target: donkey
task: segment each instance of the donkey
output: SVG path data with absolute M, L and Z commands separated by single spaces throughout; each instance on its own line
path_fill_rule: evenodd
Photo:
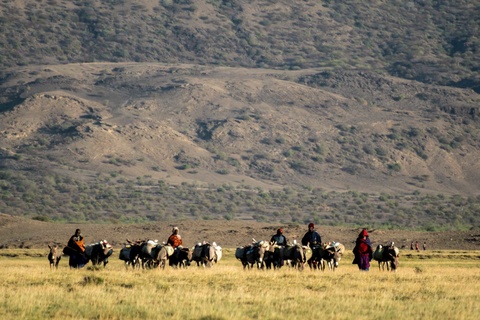
M 171 245 L 167 244 L 165 245 L 158 245 L 156 246 L 156 250 L 151 250 L 154 255 L 153 259 L 154 265 L 156 265 L 158 268 L 165 269 L 167 262 L 170 258 L 172 256 L 175 254 L 175 250 Z
M 263 269 L 266 267 L 265 260 L 264 260 L 266 256 L 269 257 L 270 243 L 266 241 L 256 241 L 254 238 L 251 245 L 237 248 L 235 254 L 236 258 L 241 261 L 244 269 L 249 268 L 253 268 L 255 264 L 258 269 Z
M 373 255 L 374 260 L 378 261 L 379 266 L 379 270 L 384 270 L 386 265 L 387 271 L 390 270 L 396 272 L 398 266 L 399 248 L 395 247 L 393 242 L 386 246 L 378 245 Z
M 60 260 L 61 260 L 62 254 L 62 252 L 57 244 L 52 244 L 54 245 L 48 245 L 50 251 L 48 255 L 48 259 L 50 263 L 50 269 L 58 269 L 58 265 Z
M 196 262 L 197 266 L 210 267 L 211 267 L 218 257 L 217 258 L 215 246 L 207 242 L 204 243 L 198 243 L 193 249 L 192 260 Z
M 169 266 L 174 267 L 186 268 L 190 265 L 193 258 L 193 251 L 188 248 L 181 248 L 177 247 L 174 251 L 173 255 L 170 256 L 169 261 Z

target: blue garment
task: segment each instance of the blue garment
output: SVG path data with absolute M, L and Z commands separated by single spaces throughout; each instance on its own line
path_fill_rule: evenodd
M 309 244 L 310 248 L 314 246 L 322 243 L 321 237 L 319 233 L 314 230 L 312 231 L 308 231 L 304 236 L 302 239 L 302 245 L 305 245 Z
M 271 242 L 276 242 L 278 245 L 285 246 L 287 245 L 287 240 L 285 236 L 281 234 L 280 235 L 276 234 L 271 238 Z

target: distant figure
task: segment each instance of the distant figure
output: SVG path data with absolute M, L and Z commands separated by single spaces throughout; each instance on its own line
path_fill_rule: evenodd
M 302 245 L 307 246 L 305 245 L 309 245 L 311 249 L 312 248 L 317 245 L 321 245 L 322 243 L 321 237 L 319 233 L 315 231 L 315 227 L 314 223 L 309 223 L 308 226 L 308 230 L 303 237 L 301 241 Z
M 424 242 L 423 245 L 423 250 L 426 250 L 426 242 Z
M 279 228 L 276 234 L 272 236 L 271 241 L 271 242 L 275 242 L 277 245 L 282 246 L 286 246 L 287 244 L 287 240 L 285 236 L 283 234 L 283 228 Z
M 81 231 L 80 229 L 76 229 L 75 234 L 71 236 L 68 242 L 67 246 L 75 250 L 75 251 L 83 253 L 85 250 L 84 238 L 81 233 Z
M 171 245 L 174 249 L 178 247 L 183 245 L 183 242 L 180 235 L 179 234 L 179 229 L 178 227 L 174 227 L 172 230 L 172 234 L 169 237 L 167 241 L 167 244 Z
M 411 242 L 410 250 L 414 250 L 414 244 L 415 243 Z
M 84 238 L 82 234 L 80 229 L 76 229 L 75 234 L 71 236 L 68 242 L 66 247 L 63 248 L 63 253 L 69 256 L 69 264 L 70 268 L 82 268 L 88 261 L 85 255 L 85 249 Z
M 353 248 L 354 258 L 352 264 L 358 264 L 359 270 L 364 271 L 369 271 L 370 263 L 373 256 L 373 251 L 371 247 L 371 242 L 367 230 L 363 229 L 356 239 L 356 244 L 354 250 Z
M 287 246 L 287 239 L 283 234 L 283 228 L 279 228 L 276 234 L 272 236 L 270 242 L 274 243 L 279 246 Z M 273 257 L 274 261 L 278 261 L 278 267 L 283 267 L 284 265 L 283 251 L 277 251 L 276 253 L 274 250 Z
M 415 246 L 416 251 L 419 252 L 419 246 L 418 241 L 416 241 Z

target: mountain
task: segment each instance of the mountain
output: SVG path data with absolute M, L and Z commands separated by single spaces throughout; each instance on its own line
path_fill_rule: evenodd
M 350 0 L 341 1 L 283 0 L 77 0 L 70 1 L 49 0 L 17 0 L 4 2 L 0 9 L 0 24 L 2 31 L 0 38 L 0 64 L 7 66 L 39 64 L 91 62 L 95 61 L 184 63 L 265 68 L 300 69 L 315 67 L 332 67 L 370 69 L 421 82 L 475 89 L 479 93 L 480 40 L 479 35 L 480 7 L 478 3 L 466 0 L 371 1 L 367 3 Z
M 66 221 L 140 222 L 174 219 L 216 219 L 300 223 L 313 220 L 332 225 L 371 225 L 429 229 L 478 227 L 480 196 L 478 62 L 478 6 L 462 1 L 391 3 L 377 2 L 367 5 L 348 0 L 339 4 L 328 1 L 71 1 L 15 1 L 3 6 L 0 22 L 5 32 L 0 39 L 1 62 L 0 95 L 0 212 L 43 220 Z

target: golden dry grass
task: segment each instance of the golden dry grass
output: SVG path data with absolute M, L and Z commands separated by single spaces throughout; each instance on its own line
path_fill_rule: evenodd
M 374 263 L 370 272 L 359 272 L 355 265 L 350 265 L 351 257 L 348 253 L 336 272 L 325 272 L 306 270 L 302 272 L 286 269 L 271 271 L 242 270 L 240 263 L 234 259 L 233 250 L 225 249 L 224 260 L 210 269 L 191 267 L 186 270 L 125 270 L 121 261 L 114 256 L 105 270 L 88 268 L 77 270 L 68 269 L 67 257 L 63 257 L 58 270 L 51 271 L 45 255 L 40 250 L 25 257 L 26 250 L 2 251 L 0 257 L 0 273 L 1 297 L 0 312 L 4 319 L 192 319 L 308 319 L 320 318 L 341 319 L 477 319 L 479 312 L 478 293 L 480 289 L 480 251 L 442 251 L 414 253 L 401 259 L 398 273 L 380 272 Z M 20 254 L 14 258 L 8 255 Z

